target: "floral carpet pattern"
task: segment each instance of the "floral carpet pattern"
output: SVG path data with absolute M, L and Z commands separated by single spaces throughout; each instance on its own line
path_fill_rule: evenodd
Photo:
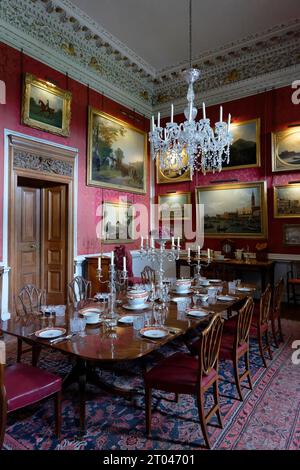
M 54 417 L 52 400 L 45 401 L 9 415 L 4 444 L 4 449 L 32 450 L 36 449 L 71 450 L 103 450 L 168 449 L 177 450 L 181 449 L 200 450 L 204 449 L 204 442 L 199 424 L 196 404 L 193 397 L 180 395 L 178 404 L 174 400 L 174 395 L 155 391 L 153 396 L 152 439 L 146 439 L 145 432 L 143 382 L 140 364 L 136 361 L 117 366 L 119 370 L 99 372 L 106 380 L 123 387 L 133 387 L 139 391 L 132 401 L 120 397 L 112 396 L 93 386 L 88 386 L 86 410 L 86 435 L 80 436 L 78 429 L 78 396 L 76 384 L 64 391 L 61 440 L 57 440 L 54 435 Z M 300 324 L 296 322 L 284 321 L 285 342 L 277 349 L 273 348 L 273 358 L 267 369 L 263 368 L 256 341 L 251 339 L 251 366 L 253 391 L 249 391 L 247 381 L 243 389 L 244 401 L 240 402 L 237 398 L 230 362 L 220 363 L 220 400 L 224 429 L 217 428 L 215 418 L 208 428 L 213 449 L 284 449 L 295 450 L 300 448 L 300 365 L 293 365 L 291 358 L 293 352 L 292 343 L 295 339 L 300 339 Z M 68 358 L 54 351 L 44 350 L 39 366 L 63 375 L 71 368 Z M 186 349 L 178 339 L 163 348 L 158 352 L 164 355 Z M 158 360 L 154 355 L 148 358 L 149 366 Z M 212 395 L 207 393 L 207 407 L 212 403 Z M 13 362 L 15 358 L 11 355 L 8 362 Z

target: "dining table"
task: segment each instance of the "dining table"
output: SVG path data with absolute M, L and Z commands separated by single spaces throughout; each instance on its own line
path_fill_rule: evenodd
M 237 311 L 249 295 L 253 296 L 255 289 L 254 285 L 247 285 L 246 288 L 229 294 L 229 299 L 223 300 L 212 299 L 198 307 L 208 314 L 199 318 L 187 315 L 179 306 L 178 298 L 185 300 L 193 305 L 193 298 L 195 291 L 185 294 L 171 293 L 170 300 L 164 309 L 165 315 L 162 327 L 166 330 L 166 337 L 153 339 L 144 336 L 130 324 L 122 324 L 121 320 L 125 316 L 152 315 L 152 305 L 142 310 L 127 311 L 123 306 L 125 299 L 120 299 L 116 302 L 115 311 L 118 317 L 118 322 L 114 328 L 107 327 L 107 315 L 103 314 L 98 324 L 86 325 L 84 333 L 71 334 L 71 319 L 81 314 L 78 310 L 68 305 L 64 316 L 46 316 L 40 313 L 28 316 L 19 316 L 14 314 L 10 320 L 0 322 L 0 330 L 4 333 L 15 337 L 29 343 L 32 348 L 32 364 L 37 365 L 38 360 L 41 349 L 50 348 L 70 357 L 72 364 L 70 372 L 64 377 L 63 384 L 64 388 L 75 382 L 79 385 L 79 412 L 80 432 L 84 434 L 86 423 L 86 389 L 87 383 L 95 385 L 104 391 L 131 399 L 138 392 L 133 389 L 123 388 L 107 383 L 97 374 L 97 370 L 111 370 L 119 363 L 126 361 L 140 361 L 142 374 L 145 364 L 144 359 L 152 353 L 157 352 L 162 346 L 179 338 L 184 341 L 189 333 L 206 323 L 215 315 L 220 314 L 226 319 L 230 316 L 232 311 Z M 47 327 L 59 327 L 63 327 L 66 331 L 61 341 L 55 342 L 38 337 L 36 332 Z M 103 311 L 103 305 L 93 299 L 84 303 L 81 308 L 93 307 Z M 223 296 L 228 294 L 228 283 L 223 283 Z

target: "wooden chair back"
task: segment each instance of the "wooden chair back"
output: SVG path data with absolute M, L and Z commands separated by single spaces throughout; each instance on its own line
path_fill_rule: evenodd
M 41 306 L 46 304 L 46 294 L 45 290 L 39 289 L 35 285 L 29 284 L 21 288 L 19 294 L 15 298 L 15 305 L 17 314 L 21 314 L 25 315 L 32 314 L 39 312 L 41 308 Z
M 91 281 L 86 280 L 86 279 L 81 276 L 77 276 L 68 284 L 68 288 L 69 302 L 74 305 L 82 301 L 86 301 L 90 298 L 91 294 Z
M 273 318 L 277 318 L 280 316 L 282 297 L 283 297 L 284 285 L 284 281 L 282 277 L 276 284 L 274 290 L 273 295 L 273 299 L 271 311 L 271 315 Z
M 248 297 L 245 303 L 238 313 L 236 333 L 235 344 L 236 349 L 243 344 L 248 343 L 249 339 L 249 334 L 252 317 L 254 309 L 254 301 L 252 297 Z
M 259 321 L 259 325 L 263 325 L 267 323 L 269 318 L 270 313 L 271 301 L 272 292 L 270 284 L 268 284 L 265 290 L 261 296 L 260 301 Z
M 200 339 L 197 342 L 195 346 L 198 350 L 199 370 L 199 384 L 203 376 L 204 375 L 208 375 L 213 368 L 217 370 L 220 346 L 223 327 L 224 321 L 218 313 L 212 319 L 208 325 L 201 333 Z
M 156 282 L 156 274 L 154 269 L 149 266 L 145 266 L 141 273 L 141 277 L 143 285 L 144 284 L 151 284 Z

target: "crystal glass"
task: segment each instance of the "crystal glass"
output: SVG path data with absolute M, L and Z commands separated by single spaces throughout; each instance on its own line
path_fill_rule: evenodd
M 70 327 L 71 333 L 77 334 L 80 330 L 80 326 L 79 321 L 80 320 L 77 315 L 70 319 Z
M 138 330 L 137 331 L 141 330 L 144 326 L 144 315 L 135 315 L 133 319 L 133 326 L 134 330 Z
M 78 327 L 79 335 L 81 336 L 85 336 L 86 319 L 87 318 L 78 318 Z
M 236 292 L 236 283 L 235 281 L 232 281 L 228 282 L 228 293 L 231 294 L 235 294 Z

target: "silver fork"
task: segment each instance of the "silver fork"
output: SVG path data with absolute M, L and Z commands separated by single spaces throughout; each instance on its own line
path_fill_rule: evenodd
M 71 339 L 75 334 L 76 333 L 71 333 L 73 334 L 70 334 L 66 336 L 59 338 L 55 338 L 57 339 L 50 340 L 50 344 L 55 344 L 62 341 Z

